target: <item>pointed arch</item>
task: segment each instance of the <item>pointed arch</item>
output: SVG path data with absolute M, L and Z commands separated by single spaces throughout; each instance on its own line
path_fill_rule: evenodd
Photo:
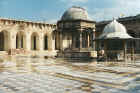
M 0 51 L 4 51 L 8 50 L 8 49 L 9 45 L 8 47 L 9 41 L 9 35 L 8 31 L 4 31 L 6 30 L 0 32 Z
M 0 32 L 0 51 L 4 51 L 4 32 Z
M 39 50 L 39 36 L 37 32 L 33 32 L 31 36 L 31 50 Z
M 25 41 L 26 37 L 24 32 L 18 32 L 16 35 L 16 49 L 20 48 L 24 48 L 25 50 L 25 45 L 26 41 L 25 43 L 26 39 Z
M 44 50 L 48 50 L 48 35 L 46 33 L 44 36 Z

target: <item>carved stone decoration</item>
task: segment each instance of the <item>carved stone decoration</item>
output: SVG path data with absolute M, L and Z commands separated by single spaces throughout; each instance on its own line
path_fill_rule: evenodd
M 19 24 L 18 29 L 19 30 L 25 30 L 25 24 Z

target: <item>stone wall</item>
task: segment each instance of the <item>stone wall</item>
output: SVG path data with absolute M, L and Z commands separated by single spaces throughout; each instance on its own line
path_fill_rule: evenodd
M 0 19 L 0 40 L 1 46 L 0 44 L 1 51 L 7 51 L 11 49 L 21 49 L 21 48 L 28 51 L 51 51 L 55 50 L 54 42 L 53 37 L 53 32 L 56 28 L 56 25 L 54 24 L 39 23 L 35 22 L 23 21 L 7 19 Z M 46 43 L 47 48 L 45 50 L 45 45 Z M 46 42 L 45 43 L 45 38 L 46 38 Z

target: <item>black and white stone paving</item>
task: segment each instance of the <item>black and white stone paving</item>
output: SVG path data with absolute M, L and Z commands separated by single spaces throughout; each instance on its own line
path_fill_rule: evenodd
M 14 57 L 16 58 L 11 58 L 7 60 L 3 59 L 0 63 L 0 93 L 140 93 L 140 61 L 128 63 L 120 62 L 116 63 L 114 62 L 102 63 L 104 62 L 94 63 L 95 62 L 88 63 L 84 62 L 80 63 L 79 61 L 77 62 L 67 62 L 66 60 L 62 59 L 55 59 L 47 58 L 49 59 L 38 58 L 34 58 Z

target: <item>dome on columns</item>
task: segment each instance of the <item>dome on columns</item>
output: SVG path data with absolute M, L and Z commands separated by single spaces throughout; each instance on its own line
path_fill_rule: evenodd
M 121 24 L 115 20 L 112 21 L 112 22 L 105 26 L 105 27 L 102 34 L 99 36 L 99 39 L 104 39 L 117 38 L 127 39 L 128 38 L 132 38 L 127 32 L 127 31 L 124 25 Z
M 79 7 L 75 6 L 74 6 L 70 8 L 66 11 L 64 13 L 61 19 L 62 20 L 90 20 L 87 12 L 84 8 Z

